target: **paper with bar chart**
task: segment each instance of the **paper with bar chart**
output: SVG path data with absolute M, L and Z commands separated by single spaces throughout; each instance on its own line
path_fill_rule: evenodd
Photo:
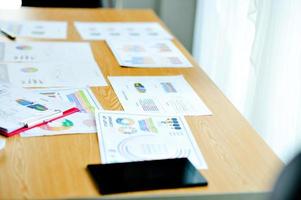
M 191 63 L 188 60 L 181 52 L 173 43 L 172 41 L 168 40 L 149 40 L 145 41 L 129 40 L 108 40 L 107 42 L 119 64 L 126 67 L 133 67 L 156 68 L 175 68 L 192 67 Z
M 103 110 L 101 106 L 89 88 L 75 88 L 71 89 L 70 88 L 66 89 L 39 89 L 31 90 L 37 93 L 43 95 L 75 104 L 77 108 L 81 111 L 65 118 L 60 119 L 37 128 L 21 133 L 22 138 L 23 137 L 45 136 L 52 135 L 71 134 L 80 133 L 95 133 L 96 131 L 95 118 L 94 114 L 95 110 Z
M 174 37 L 170 33 L 165 30 L 159 23 L 153 22 L 75 22 L 75 26 L 77 30 L 81 36 L 84 40 L 102 40 L 113 39 L 113 40 L 117 39 L 140 40 L 156 40 L 171 39 Z
M 125 111 L 137 113 L 156 113 L 176 115 L 211 115 L 211 112 L 187 82 L 182 75 L 178 76 L 112 76 L 108 78 Z
M 93 62 L 94 60 L 93 54 L 91 49 L 89 43 L 77 42 L 9 42 L 3 43 L 5 42 L 0 42 L 0 62 L 61 62 L 71 63 L 76 62 Z
M 1 131 L 8 133 L 12 132 L 25 126 L 26 123 L 34 122 L 43 123 L 38 121 L 41 119 L 52 119 L 51 115 L 52 116 L 58 114 L 73 108 L 73 104 L 63 101 L 47 97 L 34 93 L 30 90 L 23 89 L 12 85 L 5 82 L 0 82 L 0 127 Z
M 131 114 L 123 112 L 106 112 L 100 111 L 96 113 L 96 120 L 101 158 L 102 163 L 108 163 L 129 162 L 146 160 L 161 159 L 186 157 L 199 169 L 206 169 L 207 167 L 206 163 L 184 118 L 179 116 L 168 116 L 135 114 Z
M 0 20 L 0 28 L 6 32 L 17 37 L 28 37 L 33 38 L 54 39 L 66 39 L 67 37 L 67 22 L 59 21 L 35 21 L 31 20 L 25 21 L 8 21 Z
M 21 87 L 82 87 L 105 86 L 107 85 L 106 81 L 99 68 L 96 62 L 74 62 L 70 63 L 64 62 L 40 62 L 38 63 L 12 63 L 0 64 L 0 73 L 1 71 L 0 79 L 13 83 Z

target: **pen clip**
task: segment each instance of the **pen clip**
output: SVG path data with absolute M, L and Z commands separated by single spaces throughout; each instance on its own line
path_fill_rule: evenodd
M 24 121 L 22 122 L 23 124 L 26 128 L 30 128 L 35 126 L 39 124 L 48 122 L 53 119 L 63 116 L 63 112 L 59 111 L 61 110 L 56 110 L 56 112 L 50 115 L 48 115 L 44 117 L 39 118 L 35 118 L 35 119 L 24 122 Z

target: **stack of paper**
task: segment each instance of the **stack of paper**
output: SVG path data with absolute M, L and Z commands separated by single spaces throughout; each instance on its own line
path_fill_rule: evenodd
M 94 113 L 97 110 L 103 110 L 97 99 L 94 96 L 92 91 L 88 88 L 66 88 L 64 89 L 37 89 L 33 90 L 34 93 L 45 96 L 50 98 L 55 99 L 74 104 L 80 111 L 74 114 L 63 119 L 57 120 L 40 127 L 21 133 L 21 137 L 45 136 L 50 135 L 71 134 L 78 133 L 96 133 L 96 126 L 95 122 Z
M 11 86 L 12 85 L 6 83 L 0 82 L 0 133 L 7 136 L 11 136 L 51 121 L 68 115 L 78 111 L 80 111 L 72 104 L 40 95 L 35 94 L 30 91 L 15 87 Z
M 38 128 L 30 130 L 29 133 L 22 134 L 22 136 L 35 136 L 60 134 L 96 132 L 94 116 L 94 109 L 102 109 L 90 90 L 82 87 L 106 86 L 107 84 L 97 64 L 94 59 L 89 43 L 71 42 L 20 42 L 6 43 L 0 42 L 0 80 L 12 83 L 18 86 L 35 88 L 40 87 L 46 88 L 53 87 L 71 87 L 74 89 L 52 89 L 37 91 L 34 93 L 50 94 L 51 99 L 56 99 L 69 103 L 73 103 L 82 111 L 74 116 L 52 122 Z
M 103 86 L 107 85 L 105 80 L 98 66 L 94 60 L 93 54 L 88 43 L 65 42 L 30 42 L 6 43 L 0 42 L 0 60 L 3 64 L 0 64 L 0 80 L 4 80 L 25 87 L 64 87 L 71 86 L 75 87 L 92 86 Z

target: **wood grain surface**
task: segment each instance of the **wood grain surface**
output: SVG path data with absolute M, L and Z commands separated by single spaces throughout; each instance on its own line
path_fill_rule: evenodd
M 146 194 L 151 195 L 180 193 L 211 193 L 267 191 L 271 189 L 274 180 L 283 164 L 263 140 L 201 69 L 180 43 L 175 38 L 174 42 L 193 64 L 193 68 L 174 69 L 170 68 L 154 69 L 143 69 L 123 68 L 119 66 L 112 53 L 104 41 L 91 42 L 94 56 L 104 75 L 175 75 L 182 74 L 206 104 L 213 112 L 213 116 L 186 117 L 188 122 L 208 165 L 209 169 L 201 171 L 209 182 L 209 186 L 183 189 L 172 189 L 127 193 L 122 195 L 137 195 Z M 27 198 L 51 198 L 94 197 L 100 196 L 86 169 L 87 164 L 102 162 L 101 161 L 96 134 L 79 134 L 75 135 L 68 135 L 22 138 L 18 136 L 7 138 L 6 150 L 0 151 L 0 199 Z M 27 19 L 48 20 L 63 20 L 68 21 L 68 41 L 81 41 L 72 21 L 100 21 L 104 22 L 115 21 L 129 22 L 134 21 L 157 21 L 163 24 L 153 11 L 149 10 L 82 9 L 25 8 L 15 11 L 0 11 L 0 19 L 10 19 L 23 20 Z M 111 86 L 92 89 L 98 99 L 105 109 L 112 110 L 123 110 Z M 0 41 L 8 41 L 5 37 L 0 36 Z M 30 40 L 21 38 L 16 41 Z

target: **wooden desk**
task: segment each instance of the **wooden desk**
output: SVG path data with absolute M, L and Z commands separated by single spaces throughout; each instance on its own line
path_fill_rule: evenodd
M 126 195 L 174 193 L 212 193 L 265 191 L 269 190 L 282 164 L 268 146 L 207 76 L 198 66 L 189 54 L 178 41 L 174 39 L 175 43 L 196 67 L 183 69 L 140 69 L 120 68 L 113 55 L 104 41 L 91 42 L 95 58 L 105 76 L 112 75 L 174 75 L 183 74 L 194 89 L 213 112 L 214 116 L 187 117 L 187 120 L 206 159 L 209 169 L 201 171 L 209 181 L 209 187 L 197 188 L 161 190 L 131 193 Z M 100 162 L 99 152 L 96 134 L 78 134 L 76 135 L 24 138 L 17 136 L 7 139 L 7 144 L 5 150 L 0 152 L 0 199 L 25 198 L 90 197 L 99 195 L 86 170 L 87 164 Z M 81 40 L 72 22 L 76 20 L 89 21 L 161 21 L 151 10 L 72 9 L 55 9 L 27 8 L 16 11 L 0 11 L 0 18 L 15 19 L 64 20 L 69 22 L 68 41 L 77 41 Z M 119 102 L 111 87 L 93 88 L 95 94 L 105 109 L 116 110 L 122 109 Z M 2 41 L 6 39 L 1 37 Z

